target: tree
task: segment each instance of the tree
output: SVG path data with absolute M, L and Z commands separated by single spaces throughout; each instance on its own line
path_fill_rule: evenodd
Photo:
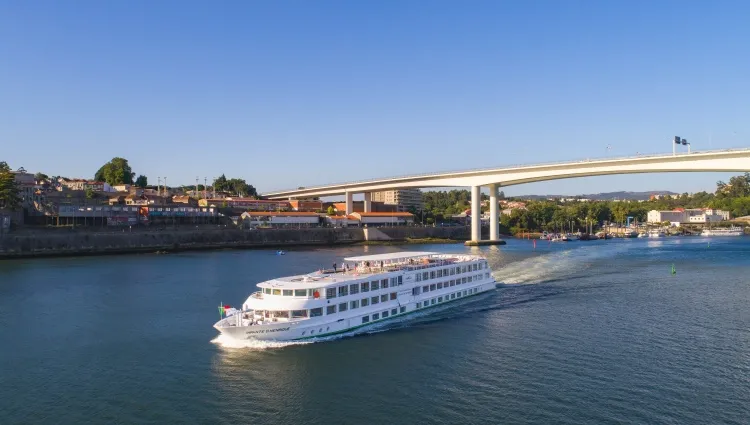
M 7 163 L 3 161 L 0 161 L 0 209 L 16 210 L 21 204 L 21 199 L 17 182 L 16 182 L 15 177 Z
M 335 215 L 336 211 L 336 210 L 332 205 L 327 208 L 327 213 L 330 217 L 331 216 Z
M 46 174 L 39 172 L 37 172 L 34 177 L 36 181 L 47 180 L 49 179 L 49 175 L 48 177 Z
M 144 188 L 148 185 L 147 178 L 147 177 L 143 175 L 139 175 L 134 184 L 138 187 L 140 188 Z
M 235 178 L 227 179 L 223 173 L 222 175 L 214 180 L 213 187 L 218 191 L 226 191 L 238 196 L 246 196 L 257 197 L 257 190 L 252 185 L 248 185 L 244 179 Z
M 123 184 L 132 184 L 135 175 L 128 163 L 128 160 L 120 157 L 115 157 L 109 162 L 103 165 L 96 173 L 94 179 L 97 181 L 102 181 L 111 185 L 111 186 Z
M 85 193 L 86 200 L 87 199 L 93 199 L 95 196 L 95 192 L 90 188 L 86 188 Z

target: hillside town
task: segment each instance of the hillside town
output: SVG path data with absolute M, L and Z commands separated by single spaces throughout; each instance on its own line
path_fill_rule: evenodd
M 0 171 L 0 229 L 6 233 L 18 228 L 126 228 L 217 225 L 245 229 L 288 227 L 296 228 L 428 225 L 435 226 L 459 226 L 468 224 L 471 214 L 470 195 L 464 190 L 422 192 L 418 189 L 399 189 L 373 193 L 370 210 L 365 213 L 364 201 L 354 201 L 352 213 L 347 214 L 344 202 L 313 199 L 269 200 L 259 197 L 254 187 L 239 179 L 227 179 L 223 175 L 209 183 L 206 179 L 202 185 L 171 187 L 166 184 L 166 178 L 158 178 L 157 185 L 150 185 L 146 176 L 135 177 L 125 159 L 115 158 L 98 171 L 95 179 L 72 178 L 33 173 L 22 168 L 12 169 L 4 162 Z M 499 203 L 501 229 L 507 234 L 560 229 L 576 230 L 582 227 L 656 225 L 673 227 L 728 222 L 737 216 L 750 213 L 742 202 L 750 193 L 750 179 L 746 175 L 733 177 L 729 184 L 720 183 L 716 194 L 653 195 L 648 201 L 613 200 L 607 201 L 570 197 L 541 200 L 506 199 L 502 194 Z M 481 207 L 483 224 L 489 224 L 489 198 L 483 194 Z M 733 207 L 734 211 L 714 207 L 715 203 Z

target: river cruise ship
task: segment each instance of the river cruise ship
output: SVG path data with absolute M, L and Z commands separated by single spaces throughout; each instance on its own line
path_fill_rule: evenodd
M 702 231 L 701 236 L 740 236 L 744 235 L 744 229 L 738 226 L 734 226 L 729 228 L 721 228 L 705 229 Z
M 239 341 L 248 339 L 286 341 L 317 338 L 349 331 L 367 325 L 453 302 L 494 289 L 496 284 L 486 259 L 480 256 L 429 252 L 402 252 L 345 258 L 345 263 L 333 270 L 321 270 L 310 274 L 278 278 L 256 284 L 260 291 L 252 293 L 239 309 L 227 308 L 223 318 L 213 325 L 219 332 Z

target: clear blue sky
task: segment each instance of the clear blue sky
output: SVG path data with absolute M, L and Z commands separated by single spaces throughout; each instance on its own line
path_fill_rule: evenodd
M 675 134 L 689 139 L 695 149 L 750 146 L 750 23 L 750 2 L 706 1 L 421 1 L 224 1 L 76 1 L 3 1 L 0 5 L 0 160 L 46 174 L 88 177 L 113 156 L 128 158 L 135 172 L 155 183 L 157 176 L 168 176 L 169 185 L 190 184 L 199 176 L 242 177 L 262 191 L 325 183 L 433 171 L 671 151 L 670 140 Z M 509 187 L 505 193 L 586 193 L 613 190 L 713 190 L 718 174 L 609 176 Z

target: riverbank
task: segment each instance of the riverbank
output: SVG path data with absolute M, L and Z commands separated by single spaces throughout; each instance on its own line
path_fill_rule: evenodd
M 49 231 L 39 230 L 24 233 L 4 235 L 0 240 L 0 259 L 74 256 L 161 253 L 204 250 L 231 249 L 285 248 L 319 246 L 335 246 L 361 243 L 388 244 L 451 243 L 463 242 L 469 235 L 468 228 L 394 227 L 377 229 L 378 239 L 374 240 L 367 235 L 373 233 L 361 228 L 328 228 L 244 230 L 228 228 L 206 229 L 182 228 L 167 230 L 139 230 L 135 232 L 115 232 L 107 231 L 97 232 L 88 230 L 72 231 Z

